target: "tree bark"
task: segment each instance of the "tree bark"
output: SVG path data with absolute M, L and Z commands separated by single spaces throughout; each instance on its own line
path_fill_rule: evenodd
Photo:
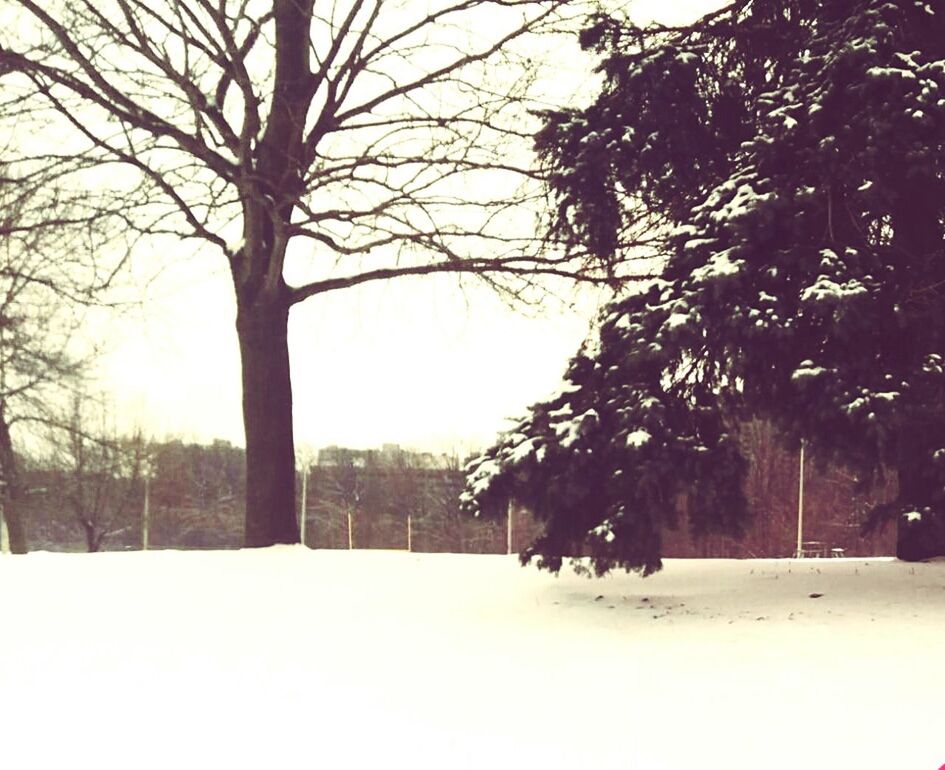
M 15 500 L 8 495 L 5 500 L 3 506 L 3 513 L 7 526 L 11 553 L 16 554 L 24 554 L 28 552 L 26 526 Z
M 87 552 L 90 553 L 94 553 L 99 552 L 103 538 L 104 537 L 97 534 L 95 525 L 90 522 L 82 522 L 82 525 L 86 540 Z
M 941 217 L 942 186 L 934 175 L 905 174 L 893 185 L 896 192 L 892 207 L 893 245 L 898 251 L 899 270 L 907 284 L 905 308 L 917 323 L 911 328 L 924 330 L 923 337 L 898 345 L 900 355 L 907 357 L 918 352 L 942 350 L 941 320 L 945 312 L 945 303 L 940 288 L 945 279 Z M 933 463 L 932 453 L 945 446 L 945 396 L 938 387 L 933 387 L 919 394 L 923 409 L 903 420 L 898 437 L 899 500 L 906 506 L 917 506 L 920 517 L 912 520 L 900 514 L 897 519 L 897 558 L 914 561 L 945 555 L 945 514 L 940 475 Z M 920 501 L 933 502 L 930 507 L 915 505 Z M 906 357 L 906 364 L 916 365 Z
M 941 498 L 940 477 L 929 464 L 929 457 L 932 452 L 945 445 L 945 417 L 927 415 L 924 419 L 907 421 L 900 433 L 898 459 L 899 501 L 909 506 L 913 501 L 926 501 Z M 925 511 L 920 508 L 918 512 L 920 517 L 911 520 L 902 514 L 897 517 L 897 539 L 896 552 L 897 558 L 907 561 L 917 561 L 938 556 L 945 556 L 945 518 L 940 510 Z
M 274 544 L 299 542 L 299 532 L 295 514 L 295 458 L 292 419 L 292 398 L 287 337 L 289 305 L 286 300 L 257 297 L 251 299 L 238 299 L 237 328 L 241 354 L 243 393 L 243 411 L 246 441 L 246 482 L 245 547 L 266 547 Z
M 26 526 L 18 505 L 22 492 L 17 459 L 13 447 L 10 431 L 3 405 L 0 402 L 0 471 L 4 485 L 2 492 L 2 512 L 7 524 L 11 552 L 15 554 L 24 554 L 28 552 Z
M 295 457 L 292 418 L 292 398 L 287 337 L 290 300 L 282 274 L 290 224 L 295 202 L 302 189 L 305 125 L 315 86 L 309 64 L 313 0 L 274 0 L 275 54 L 272 97 L 264 131 L 256 149 L 252 174 L 242 180 L 244 246 L 230 263 L 237 297 L 237 330 L 241 354 L 244 422 L 246 441 L 246 505 L 244 542 L 246 547 L 260 547 L 301 541 L 295 507 Z

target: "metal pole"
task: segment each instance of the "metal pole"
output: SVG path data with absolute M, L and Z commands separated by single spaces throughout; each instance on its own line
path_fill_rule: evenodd
M 513 503 L 510 499 L 507 509 L 507 554 L 513 554 Z
M 149 547 L 149 522 L 150 516 L 149 505 L 150 487 L 149 480 L 149 475 L 145 475 L 144 480 L 144 501 L 142 515 L 142 550 L 147 551 Z
M 308 467 L 304 466 L 302 470 L 302 488 L 300 512 L 300 541 L 303 546 L 305 545 L 305 537 L 307 505 L 307 487 Z
M 352 516 L 350 509 L 347 513 L 348 537 L 348 544 L 349 550 L 353 550 L 354 546 L 353 541 Z
M 410 513 L 407 516 L 407 548 L 408 552 L 412 552 L 412 519 Z
M 800 446 L 799 469 L 798 507 L 796 558 L 803 558 L 803 514 L 804 492 L 804 459 L 805 444 L 802 439 Z

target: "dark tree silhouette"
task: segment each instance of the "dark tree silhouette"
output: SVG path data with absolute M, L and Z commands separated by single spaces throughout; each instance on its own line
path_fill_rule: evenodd
M 661 235 L 662 275 L 609 307 L 597 340 L 573 359 L 562 394 L 538 406 L 473 467 L 465 505 L 485 511 L 512 496 L 529 503 L 546 524 L 545 532 L 523 556 L 557 570 L 565 556 L 587 550 L 600 573 L 617 566 L 649 572 L 659 568 L 662 529 L 675 526 L 684 492 L 692 531 L 738 533 L 745 525 L 745 464 L 736 434 L 738 423 L 757 415 L 769 417 L 791 441 L 806 437 L 820 457 L 848 463 L 867 481 L 889 466 L 898 470 L 899 496 L 873 509 L 870 522 L 895 521 L 899 529 L 898 556 L 912 560 L 945 553 L 945 109 L 945 15 L 928 4 L 909 0 L 861 0 L 845 3 L 810 0 L 739 0 L 687 27 L 641 27 L 603 16 L 583 33 L 583 43 L 601 56 L 604 88 L 588 109 L 548 113 L 537 144 L 551 175 L 558 235 L 604 255 L 622 250 L 626 232 L 647 222 Z

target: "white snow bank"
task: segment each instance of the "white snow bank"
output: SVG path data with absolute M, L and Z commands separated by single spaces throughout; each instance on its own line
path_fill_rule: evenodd
M 4 767 L 191 768 L 508 768 L 653 770 L 823 768 L 931 770 L 945 762 L 941 702 L 945 686 L 945 563 L 911 565 L 885 560 L 729 561 L 668 561 L 664 572 L 646 580 L 624 575 L 592 581 L 564 573 L 560 578 L 518 567 L 513 558 L 373 552 L 327 552 L 285 547 L 249 552 L 160 552 L 88 555 L 40 554 L 0 558 L 0 758 Z

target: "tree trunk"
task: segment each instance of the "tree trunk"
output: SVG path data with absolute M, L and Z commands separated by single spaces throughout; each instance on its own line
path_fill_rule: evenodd
M 84 522 L 83 520 L 82 525 L 85 535 L 87 550 L 88 553 L 94 553 L 99 551 L 101 543 L 101 538 L 97 536 L 95 526 L 90 522 Z
M 264 299 L 258 294 L 252 301 L 238 298 L 237 331 L 241 350 L 244 424 L 246 439 L 246 480 L 245 547 L 263 547 L 281 543 L 299 543 L 299 532 L 295 511 L 295 458 L 292 419 L 292 399 L 287 338 L 289 305 L 286 301 Z
M 11 552 L 15 554 L 24 554 L 28 552 L 26 528 L 19 506 L 22 491 L 20 482 L 18 462 L 12 444 L 9 426 L 2 403 L 0 403 L 0 475 L 4 484 L 2 491 L 2 512 L 7 525 Z
M 922 420 L 907 421 L 900 434 L 898 459 L 899 499 L 902 504 L 909 506 L 915 501 L 941 500 L 940 476 L 931 465 L 929 458 L 932 452 L 945 445 L 945 418 L 927 416 Z M 945 556 L 945 513 L 940 506 L 926 511 L 924 506 L 916 505 L 918 517 L 910 517 L 900 514 L 897 518 L 897 538 L 896 555 L 900 560 L 917 561 L 937 556 Z
M 24 554 L 28 552 L 26 531 L 26 527 L 15 500 L 10 497 L 7 495 L 2 507 L 3 511 L 3 515 L 7 525 L 11 553 L 16 554 Z
M 903 176 L 893 182 L 895 193 L 892 207 L 893 245 L 896 249 L 899 271 L 905 284 L 905 309 L 911 316 L 915 337 L 903 345 L 896 335 L 891 354 L 904 357 L 897 364 L 903 367 L 916 367 L 915 354 L 941 350 L 942 340 L 941 325 L 945 310 L 940 287 L 945 278 L 945 264 L 942 259 L 941 184 L 930 170 L 923 175 L 904 169 Z M 897 558 L 915 561 L 945 554 L 945 498 L 942 487 L 942 477 L 932 456 L 935 451 L 945 447 L 945 397 L 936 385 L 924 391 L 912 393 L 922 408 L 903 421 L 898 438 L 899 499 L 902 512 L 916 511 L 911 517 L 900 514 L 897 519 Z

